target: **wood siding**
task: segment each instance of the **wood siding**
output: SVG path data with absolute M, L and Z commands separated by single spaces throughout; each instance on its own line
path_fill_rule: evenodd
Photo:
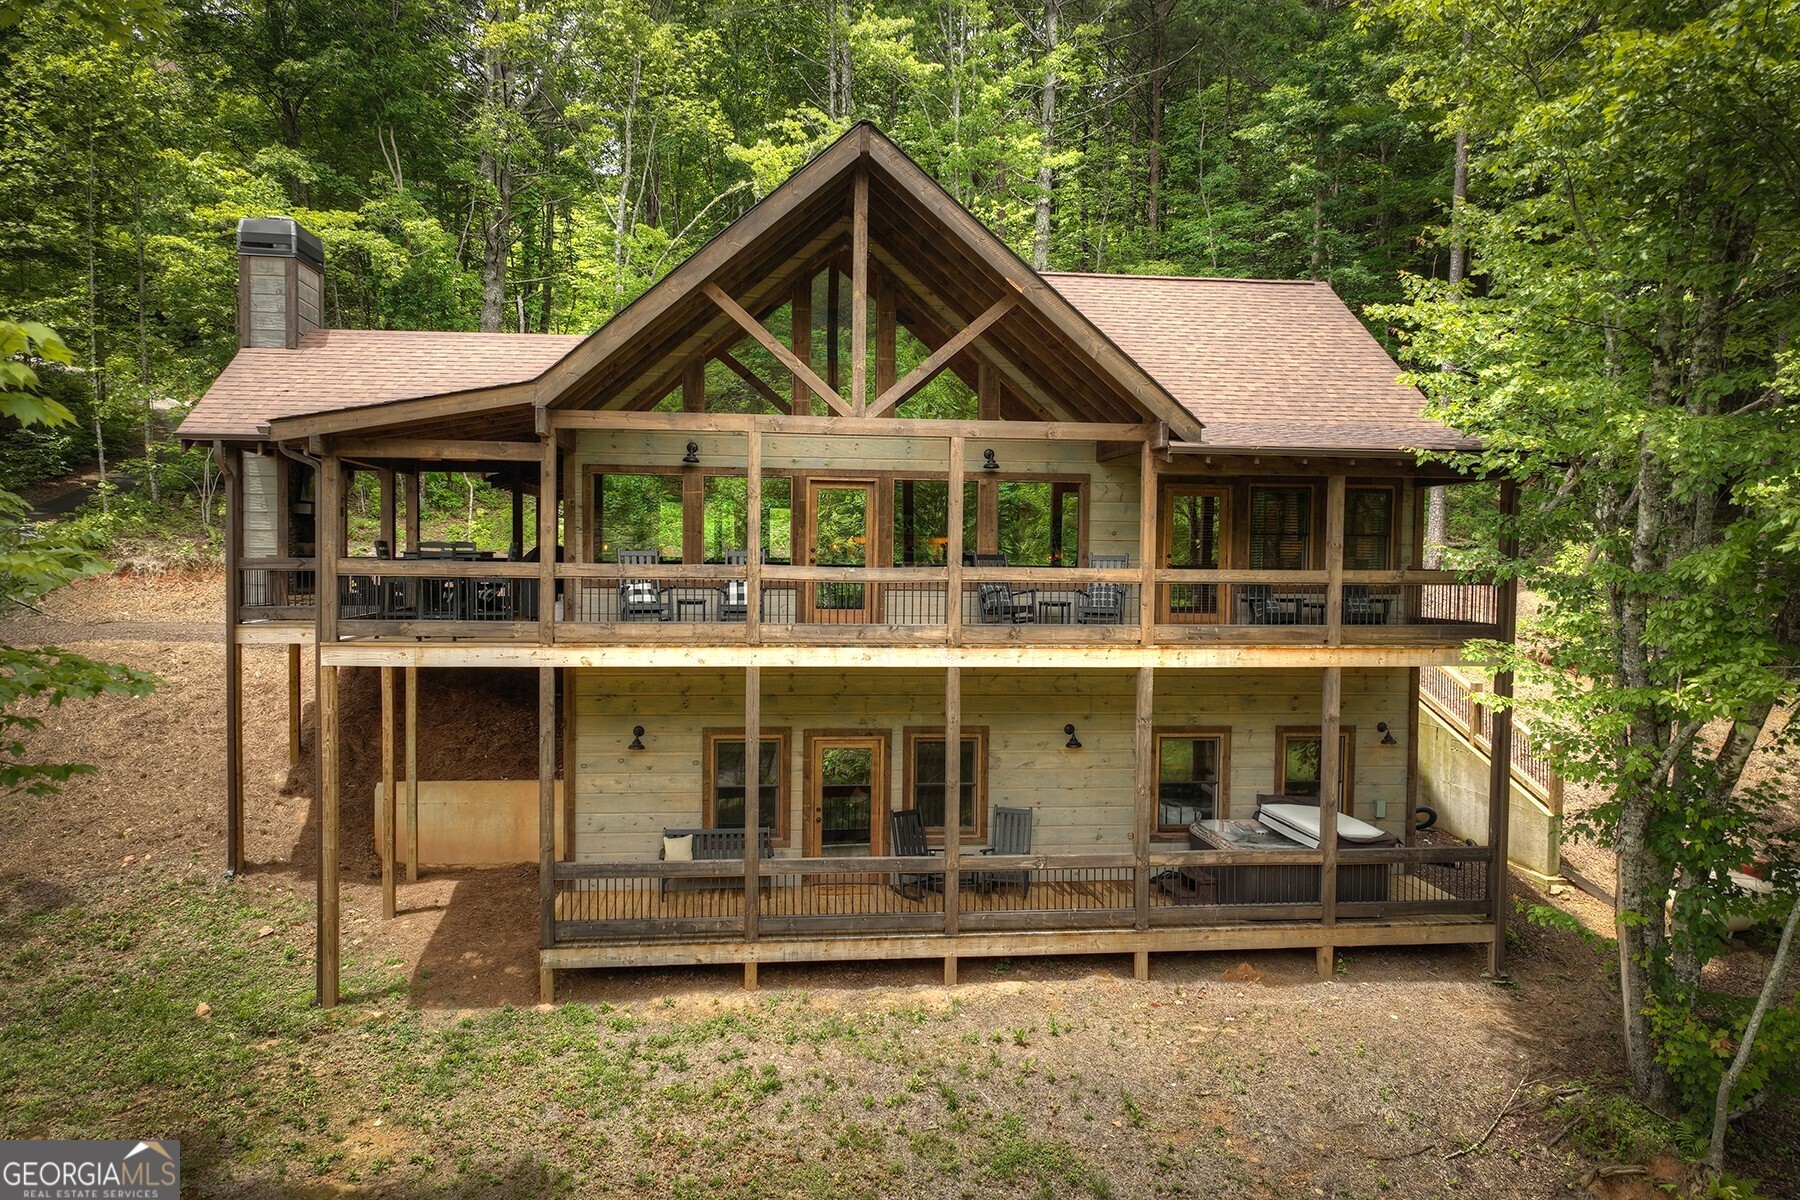
M 1034 808 L 1035 850 L 1047 853 L 1129 849 L 1133 804 L 1133 717 L 1135 676 L 1127 671 L 963 671 L 963 722 L 989 729 L 988 804 Z M 742 724 L 742 672 L 697 670 L 650 672 L 571 670 L 575 764 L 574 849 L 577 860 L 655 858 L 662 828 L 700 825 L 705 729 Z M 1270 792 L 1276 773 L 1277 727 L 1318 725 L 1322 679 L 1318 670 L 1157 672 L 1154 713 L 1156 727 L 1229 727 L 1230 816 L 1250 816 L 1258 793 Z M 904 728 L 943 723 L 943 684 L 941 672 L 871 671 L 848 678 L 838 671 L 765 669 L 762 678 L 762 727 L 789 729 L 790 843 L 799 847 L 803 812 L 801 749 L 806 729 L 866 729 L 891 733 L 890 779 L 903 780 Z M 1408 755 L 1406 745 L 1380 746 L 1377 721 L 1404 731 L 1409 684 L 1405 669 L 1349 669 L 1343 671 L 1343 725 L 1355 728 L 1355 815 L 1398 833 L 1404 829 Z M 1066 749 L 1066 723 L 1075 723 L 1082 749 Z M 627 749 L 638 724 L 645 726 L 644 751 Z M 1376 801 L 1385 801 L 1385 816 L 1376 817 Z

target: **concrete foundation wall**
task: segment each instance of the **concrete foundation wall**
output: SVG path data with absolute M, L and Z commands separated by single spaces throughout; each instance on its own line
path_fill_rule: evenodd
M 1421 705 L 1419 729 L 1420 800 L 1438 811 L 1438 829 L 1481 843 L 1486 841 L 1489 818 L 1488 798 L 1490 759 L 1438 716 L 1429 705 Z M 1510 790 L 1510 822 L 1508 856 L 1514 866 L 1541 877 L 1559 876 L 1561 818 L 1515 779 Z

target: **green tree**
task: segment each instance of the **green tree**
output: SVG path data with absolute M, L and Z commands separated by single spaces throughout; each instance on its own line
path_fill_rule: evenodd
M 152 675 L 128 667 L 96 661 L 54 647 L 28 648 L 0 645 L 0 790 L 46 795 L 72 776 L 93 771 L 90 765 L 31 761 L 22 736 L 43 726 L 40 708 L 104 694 L 147 695 L 156 684 Z M 29 509 L 14 493 L 0 489 L 0 602 L 20 606 L 77 578 L 101 571 L 105 565 L 82 547 L 40 541 L 27 520 Z M 74 356 L 59 337 L 42 324 L 0 320 L 0 415 L 25 425 L 64 424 L 74 420 L 67 408 L 38 394 L 38 376 L 31 359 L 67 364 Z
M 1522 575 L 1545 597 L 1540 638 L 1552 669 L 1513 659 L 1545 688 L 1566 774 L 1599 783 L 1610 796 L 1586 825 L 1619 853 L 1618 923 L 1629 1069 L 1640 1096 L 1706 1117 L 1746 1007 L 1703 991 L 1700 970 L 1724 946 L 1726 913 L 1740 903 L 1727 870 L 1761 860 L 1790 897 L 1796 884 L 1792 844 L 1770 826 L 1767 792 L 1741 785 L 1772 712 L 1793 702 L 1800 629 L 1800 431 L 1791 402 L 1800 370 L 1793 346 L 1800 329 L 1800 162 L 1793 147 L 1800 9 L 1736 2 L 1667 6 L 1603 3 L 1390 0 L 1412 48 L 1402 97 L 1431 104 L 1474 143 L 1470 200 L 1455 230 L 1473 250 L 1472 283 L 1454 289 L 1415 279 L 1410 303 L 1381 314 L 1401 325 L 1435 413 L 1486 444 L 1464 464 L 1523 482 L 1522 559 L 1495 565 Z M 1746 1086 L 1793 1087 L 1792 1035 L 1756 1048 L 1787 1066 L 1745 1076 Z M 1476 70 L 1447 72 L 1467 29 Z

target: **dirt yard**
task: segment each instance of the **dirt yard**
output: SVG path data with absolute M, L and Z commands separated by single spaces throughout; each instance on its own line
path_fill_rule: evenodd
M 191 1194 L 210 1196 L 1029 1196 L 1431 1197 L 1579 1195 L 1597 1163 L 1651 1157 L 1673 1132 L 1619 1104 L 1618 999 L 1607 954 L 1576 935 L 1516 924 L 1510 987 L 1484 981 L 1485 955 L 1471 947 L 1353 952 L 1322 982 L 1308 953 L 1162 956 L 1143 985 L 1123 958 L 965 961 L 961 985 L 944 989 L 934 963 L 763 969 L 761 992 L 744 993 L 734 969 L 575 975 L 554 1010 L 536 1007 L 534 869 L 435 873 L 401 890 L 401 916 L 383 922 L 369 823 L 374 754 L 346 745 L 345 1004 L 328 1014 L 310 1007 L 314 844 L 310 733 L 299 766 L 287 763 L 282 653 L 247 652 L 247 875 L 222 878 L 222 652 L 217 578 L 90 580 L 0 628 L 10 643 L 52 643 L 156 671 L 165 685 L 148 700 L 106 699 L 48 713 L 33 751 L 96 764 L 55 800 L 0 799 L 0 1136 L 179 1137 Z M 426 679 L 424 760 L 437 777 L 524 777 L 535 773 L 531 682 L 448 674 Z M 1741 1167 L 1774 1196 L 1800 1196 L 1795 1115 L 1758 1113 L 1739 1140 Z M 373 679 L 347 679 L 348 728 L 373 727 Z M 1603 930 L 1605 908 L 1574 892 L 1555 901 Z M 1516 884 L 1524 904 L 1552 902 Z

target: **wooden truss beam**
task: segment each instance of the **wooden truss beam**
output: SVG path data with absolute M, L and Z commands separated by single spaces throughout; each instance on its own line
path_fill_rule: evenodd
M 919 364 L 904 378 L 882 393 L 867 410 L 868 416 L 882 416 L 896 408 L 928 384 L 987 329 L 1012 309 L 1017 302 L 1017 295 L 1008 295 L 995 302 Z
M 747 333 L 757 341 L 791 372 L 805 383 L 811 391 L 842 416 L 853 416 L 855 411 L 787 347 L 783 345 L 757 320 L 715 283 L 708 281 L 702 287 L 710 299 Z

